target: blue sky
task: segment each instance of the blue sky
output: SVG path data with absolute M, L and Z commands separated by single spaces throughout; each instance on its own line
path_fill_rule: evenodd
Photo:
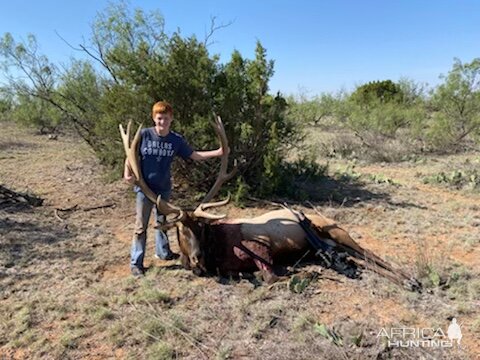
M 139 7 L 147 11 L 158 9 L 165 18 L 167 32 L 171 33 L 179 28 L 184 36 L 195 34 L 202 40 L 209 27 L 211 17 L 215 15 L 218 24 L 234 22 L 229 26 L 216 32 L 214 37 L 215 43 L 209 47 L 210 53 L 220 54 L 222 63 L 228 61 L 233 50 L 237 49 L 246 57 L 252 58 L 257 39 L 266 47 L 269 58 L 275 60 L 275 74 L 270 83 L 271 92 L 280 91 L 285 94 L 297 94 L 301 92 L 311 96 L 325 92 L 335 92 L 342 89 L 351 90 L 355 85 L 374 80 L 408 78 L 433 85 L 437 84 L 439 75 L 449 72 L 455 56 L 466 62 L 480 56 L 480 1 L 466 0 L 437 1 L 429 0 L 332 0 L 328 1 L 286 0 L 206 0 L 165 0 L 149 1 L 129 1 L 131 8 Z M 74 45 L 89 37 L 91 24 L 96 14 L 108 5 L 108 1 L 98 0 L 68 1 L 49 0 L 37 1 L 18 0 L 0 2 L 0 34 L 11 32 L 15 38 L 25 38 L 28 33 L 36 34 L 42 52 L 57 62 L 67 62 L 70 56 L 78 56 L 57 36 L 55 31 Z

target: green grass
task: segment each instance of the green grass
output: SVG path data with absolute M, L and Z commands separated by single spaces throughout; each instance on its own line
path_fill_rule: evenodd
M 232 359 L 232 351 L 233 349 L 231 345 L 221 345 L 217 352 L 215 359 L 218 360 L 225 360 Z
M 170 304 L 173 300 L 170 295 L 164 292 L 154 288 L 142 287 L 136 294 L 131 297 L 131 301 L 135 303 L 145 303 L 143 304 L 151 303 Z
M 93 315 L 93 316 L 96 321 L 112 320 L 116 317 L 115 316 L 113 312 L 110 308 L 105 307 L 101 306 L 103 307 L 98 307 L 94 310 Z
M 159 319 L 155 317 L 150 318 L 152 319 L 145 320 L 147 321 L 143 324 L 141 326 L 142 331 L 144 331 L 148 342 L 152 342 L 159 341 L 161 337 L 165 334 L 166 330 L 164 323 Z
M 60 337 L 59 342 L 61 346 L 65 349 L 70 350 L 78 348 L 80 341 L 81 337 L 85 335 L 85 331 L 80 329 L 76 329 L 74 330 L 69 330 L 65 331 L 63 335 Z
M 147 348 L 147 358 L 153 360 L 163 360 L 174 359 L 175 357 L 175 352 L 173 348 L 167 343 L 163 341 L 157 341 Z

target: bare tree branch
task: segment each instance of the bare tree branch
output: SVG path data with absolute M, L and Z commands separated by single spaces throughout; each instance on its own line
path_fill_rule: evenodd
M 233 24 L 235 20 L 229 22 L 225 24 L 223 23 L 219 25 L 215 24 L 217 17 L 213 15 L 210 19 L 211 23 L 210 24 L 210 28 L 208 32 L 209 33 L 205 33 L 205 37 L 203 43 L 205 47 L 209 47 L 211 45 L 215 43 L 215 41 L 210 41 L 210 39 L 214 34 L 215 32 L 219 30 L 227 27 Z

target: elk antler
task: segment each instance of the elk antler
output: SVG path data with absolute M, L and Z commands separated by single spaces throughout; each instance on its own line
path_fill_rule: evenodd
M 177 216 L 173 219 L 167 222 L 171 223 L 179 221 L 184 218 L 184 212 L 179 208 L 161 199 L 161 195 L 157 196 L 149 187 L 144 180 L 139 162 L 138 150 L 140 145 L 142 124 L 140 125 L 136 133 L 132 142 L 130 144 L 130 135 L 132 122 L 131 119 L 128 123 L 126 133 L 121 123 L 119 126 L 123 144 L 128 163 L 128 164 L 134 175 L 135 179 L 135 183 L 141 190 L 149 200 L 156 204 L 157 208 L 163 215 L 176 214 Z
M 201 217 L 211 219 L 220 219 L 225 217 L 225 215 L 216 215 L 205 212 L 205 209 L 225 205 L 230 201 L 230 197 L 222 201 L 216 202 L 208 202 L 217 194 L 224 182 L 229 180 L 235 175 L 237 168 L 235 163 L 234 167 L 230 173 L 227 173 L 228 165 L 228 158 L 229 152 L 228 141 L 222 121 L 220 117 L 214 114 L 215 122 L 215 131 L 219 139 L 223 154 L 221 158 L 221 164 L 219 174 L 214 184 L 202 201 L 200 205 L 194 210 L 193 215 L 197 217 Z

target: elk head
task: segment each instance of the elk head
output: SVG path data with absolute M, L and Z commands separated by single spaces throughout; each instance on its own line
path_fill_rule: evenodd
M 224 182 L 232 178 L 236 171 L 236 165 L 228 174 L 228 158 L 229 152 L 228 141 L 222 121 L 220 117 L 215 115 L 215 120 L 214 127 L 223 152 L 221 159 L 221 164 L 219 173 L 215 182 L 200 204 L 192 211 L 184 210 L 162 199 L 153 192 L 148 186 L 144 180 L 139 162 L 139 156 L 138 152 L 141 138 L 140 133 L 142 126 L 141 124 L 131 142 L 130 141 L 131 121 L 129 121 L 126 133 L 121 123 L 119 126 L 125 151 L 129 165 L 135 178 L 135 182 L 149 200 L 156 204 L 158 210 L 167 217 L 174 213 L 174 218 L 167 220 L 162 229 L 167 229 L 177 225 L 177 231 L 179 246 L 182 254 L 181 259 L 184 267 L 192 270 L 195 274 L 200 275 L 206 272 L 204 253 L 202 246 L 203 241 L 202 236 L 204 227 L 211 221 L 221 219 L 226 215 L 218 215 L 212 214 L 206 211 L 207 209 L 224 205 L 229 202 L 229 198 L 216 202 L 210 202 L 216 196 Z

